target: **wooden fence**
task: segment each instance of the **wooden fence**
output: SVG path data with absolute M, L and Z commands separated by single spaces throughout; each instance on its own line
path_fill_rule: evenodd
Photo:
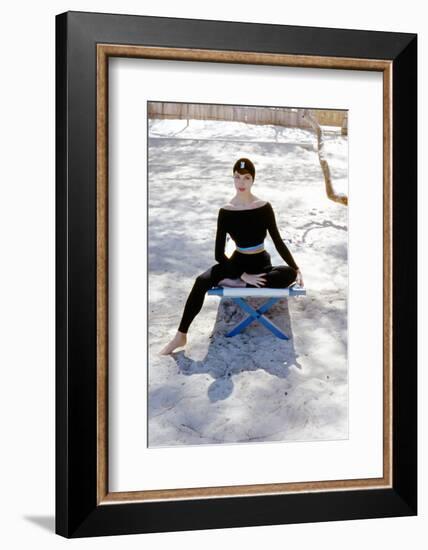
M 312 127 L 302 115 L 303 109 L 275 107 L 253 107 L 211 104 L 177 103 L 167 102 L 148 102 L 148 116 L 152 119 L 181 119 L 218 120 L 244 122 L 252 124 L 270 125 L 269 124 L 289 127 L 310 128 Z M 347 133 L 347 110 L 311 109 L 312 114 L 320 125 L 341 127 L 343 135 Z

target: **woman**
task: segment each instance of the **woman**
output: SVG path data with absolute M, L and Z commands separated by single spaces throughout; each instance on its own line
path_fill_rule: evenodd
M 295 281 L 300 287 L 304 285 L 302 275 L 290 252 L 280 236 L 271 204 L 253 195 L 251 191 L 255 176 L 255 167 L 248 158 L 239 158 L 233 168 L 236 195 L 229 203 L 219 210 L 215 246 L 215 258 L 218 263 L 196 277 L 193 287 L 187 299 L 177 332 L 173 339 L 159 353 L 165 355 L 186 344 L 188 328 L 202 307 L 207 290 L 215 286 L 256 287 L 286 288 Z M 264 240 L 268 231 L 281 257 L 288 265 L 272 266 L 270 254 L 264 249 Z M 230 234 L 237 246 L 230 259 L 224 253 L 226 233 Z

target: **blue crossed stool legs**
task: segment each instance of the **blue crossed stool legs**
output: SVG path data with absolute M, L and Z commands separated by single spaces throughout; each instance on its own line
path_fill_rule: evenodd
M 207 291 L 209 295 L 227 296 L 232 298 L 248 315 L 226 334 L 227 337 L 231 337 L 240 333 L 255 320 L 262 324 L 273 333 L 276 337 L 288 340 L 289 338 L 282 330 L 266 317 L 265 313 L 281 298 L 285 296 L 289 297 L 292 296 L 306 295 L 306 289 L 293 284 L 290 288 L 265 288 L 261 287 L 257 288 L 245 287 L 215 287 Z M 268 297 L 269 299 L 262 305 L 256 309 L 246 302 L 247 297 Z

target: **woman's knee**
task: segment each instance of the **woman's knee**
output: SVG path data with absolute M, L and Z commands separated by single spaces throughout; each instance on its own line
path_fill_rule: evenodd
M 232 264 L 226 264 L 226 265 L 217 263 L 198 275 L 195 279 L 195 285 L 200 288 L 210 289 L 211 287 L 216 285 L 222 279 L 226 277 L 230 277 L 237 276 L 233 267 Z
M 209 288 L 211 285 L 211 281 L 212 277 L 211 273 L 203 272 L 198 275 L 195 279 L 195 284 L 199 287 L 205 287 Z
M 280 266 L 286 268 L 281 270 L 284 272 L 285 281 L 285 284 L 288 286 L 296 280 L 297 276 L 297 270 L 290 266 Z
M 290 266 L 274 266 L 270 273 L 272 279 L 278 286 L 282 287 L 286 287 L 296 280 L 297 274 L 297 270 L 296 270 Z
M 279 269 L 284 272 L 287 273 L 297 276 L 297 270 L 290 266 L 286 265 L 287 266 L 277 266 L 277 269 Z

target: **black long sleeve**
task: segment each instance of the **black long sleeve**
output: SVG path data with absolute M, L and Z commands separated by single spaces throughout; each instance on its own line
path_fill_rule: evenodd
M 228 258 L 225 254 L 226 233 L 227 233 L 225 226 L 224 212 L 221 208 L 218 213 L 217 226 L 217 230 L 215 244 L 215 260 L 220 263 L 227 262 Z
M 270 203 L 268 203 L 268 211 L 267 215 L 268 221 L 268 226 L 267 226 L 269 233 L 276 248 L 282 259 L 290 266 L 297 270 L 298 267 L 294 260 L 292 255 L 288 248 L 282 239 L 278 229 L 274 212 L 272 207 Z

